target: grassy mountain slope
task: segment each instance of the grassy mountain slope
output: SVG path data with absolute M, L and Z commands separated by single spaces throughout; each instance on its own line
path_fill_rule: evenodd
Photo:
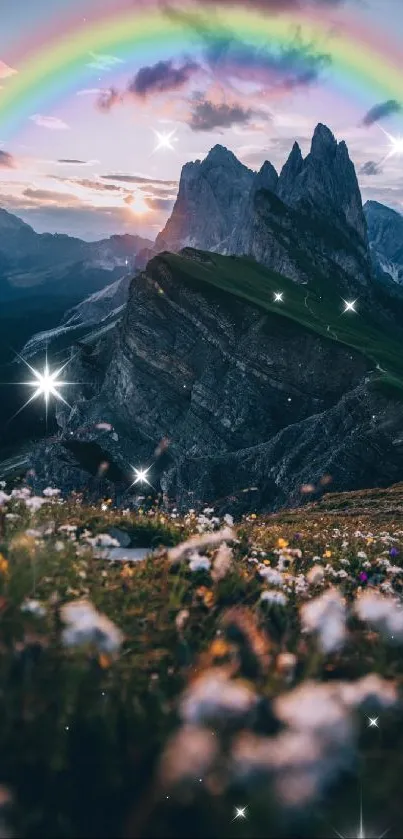
M 395 391 L 403 392 L 403 367 L 399 337 L 390 327 L 381 328 L 368 308 L 357 300 L 356 311 L 344 313 L 343 296 L 334 279 L 329 277 L 329 284 L 324 290 L 323 283 L 313 276 L 309 285 L 301 285 L 260 265 L 249 258 L 223 256 L 213 253 L 188 250 L 189 256 L 164 253 L 156 259 L 165 261 L 177 278 L 195 284 L 208 284 L 242 298 L 264 309 L 295 321 L 303 327 L 313 331 L 328 339 L 342 343 L 363 353 L 373 362 L 377 372 L 374 378 L 381 387 L 392 386 Z M 274 296 L 276 292 L 283 292 L 283 302 L 275 302 Z

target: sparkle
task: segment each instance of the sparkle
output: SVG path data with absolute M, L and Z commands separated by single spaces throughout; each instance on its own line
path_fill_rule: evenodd
M 343 299 L 344 305 L 345 303 L 344 313 L 349 312 L 356 312 L 355 306 L 357 302 L 357 300 L 351 301 L 347 301 Z
M 71 407 L 58 390 L 68 385 L 79 384 L 74 382 L 64 381 L 60 377 L 63 372 L 72 359 L 68 361 L 56 370 L 51 371 L 48 363 L 47 354 L 44 367 L 42 371 L 33 368 L 18 352 L 17 357 L 21 360 L 32 374 L 33 378 L 29 381 L 19 382 L 15 384 L 22 384 L 35 389 L 32 395 L 16 413 L 13 418 L 19 414 L 28 404 L 40 397 L 43 396 L 46 408 L 46 416 L 47 418 L 48 407 L 51 396 L 62 402 L 69 407 Z
M 241 807 L 236 807 L 235 809 L 235 813 L 234 820 L 238 819 L 239 818 L 246 818 L 246 807 L 240 808 Z
M 382 131 L 386 135 L 389 140 L 389 151 L 384 160 L 386 160 L 391 157 L 403 155 L 403 135 L 395 136 L 391 135 L 384 129 L 380 126 Z
M 152 486 L 148 480 L 147 476 L 149 472 L 151 467 L 146 469 L 140 468 L 139 469 L 132 467 L 134 472 L 135 479 L 132 484 L 132 486 L 138 483 L 141 484 L 146 484 Z
M 370 839 L 366 835 L 364 831 L 363 815 L 362 798 L 362 793 L 360 799 L 360 817 L 358 831 L 356 834 L 354 834 L 355 839 Z M 390 827 L 377 837 L 377 839 L 382 839 L 386 836 L 390 829 Z M 339 833 L 338 831 L 334 830 L 339 839 L 348 839 L 344 835 Z
M 161 150 L 174 150 L 174 147 L 172 143 L 175 134 L 175 130 L 170 132 L 159 132 L 155 130 L 154 131 L 158 141 L 156 147 L 154 148 L 154 152 Z
M 274 295 L 274 302 L 284 302 L 283 299 L 283 292 L 275 292 Z
M 368 727 L 379 727 L 378 724 L 379 717 L 373 718 L 368 717 L 369 723 Z

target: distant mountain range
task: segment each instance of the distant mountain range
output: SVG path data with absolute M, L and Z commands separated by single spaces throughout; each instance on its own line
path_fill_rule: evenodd
M 97 242 L 88 242 L 61 234 L 38 234 L 31 227 L 16 216 L 4 210 L 0 210 L 0 301 L 28 298 L 33 295 L 50 295 L 73 299 L 78 296 L 82 298 L 89 294 L 102 288 L 123 273 L 135 269 L 137 252 L 153 245 L 150 241 L 141 237 L 128 235 L 116 236 Z
M 57 405 L 58 436 L 36 445 L 27 463 L 34 471 L 33 484 L 39 489 L 50 482 L 64 490 L 122 492 L 132 482 L 129 463 L 152 467 L 152 485 L 183 508 L 210 502 L 238 513 L 253 509 L 271 509 L 303 501 L 302 485 L 311 484 L 319 493 L 325 481 L 336 490 L 388 484 L 403 477 L 403 368 L 400 349 L 403 336 L 403 289 L 376 265 L 378 249 L 371 234 L 371 248 L 356 175 L 345 143 L 338 143 L 325 125 L 315 129 L 310 153 L 304 160 L 296 143 L 279 176 L 268 161 L 257 174 L 249 171 L 225 148 L 216 145 L 205 160 L 184 166 L 174 212 L 153 246 L 146 249 L 148 264 L 131 281 L 127 305 L 116 307 L 113 290 L 101 313 L 101 322 L 93 326 L 88 322 L 94 301 L 79 306 L 73 328 L 86 320 L 88 328 L 69 367 L 69 380 L 84 383 L 71 389 L 72 409 Z M 346 300 L 356 300 L 356 312 L 343 313 Z M 106 461 L 110 465 L 100 481 L 98 466 Z
M 376 269 L 389 275 L 395 283 L 403 284 L 403 216 L 394 210 L 376 201 L 368 201 L 364 206 L 368 229 L 368 235 L 372 258 Z

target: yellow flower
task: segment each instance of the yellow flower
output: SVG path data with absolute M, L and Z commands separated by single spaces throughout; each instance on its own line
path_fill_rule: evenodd
M 121 572 L 121 577 L 125 579 L 130 578 L 134 575 L 134 568 L 126 564 L 123 568 Z
M 256 517 L 256 514 L 252 513 L 250 516 L 250 519 L 254 519 L 252 520 L 256 519 L 257 515 Z
M 8 562 L 1 553 L 0 555 L 0 573 L 4 574 L 5 576 L 8 572 Z
M 277 542 L 278 548 L 283 549 L 288 547 L 288 541 L 282 538 L 279 538 Z
M 98 660 L 99 664 L 102 669 L 106 669 L 110 666 L 111 662 L 111 658 L 107 655 L 103 653 L 102 652 L 99 656 Z
M 212 656 L 217 657 L 222 657 L 229 653 L 229 646 L 224 639 L 217 639 L 212 642 L 210 650 Z
M 210 607 L 213 603 L 214 599 L 214 595 L 212 591 L 210 590 L 209 590 L 205 593 L 203 601 L 206 607 Z
M 323 555 L 324 558 L 330 558 L 332 556 L 332 552 L 330 550 L 326 550 Z

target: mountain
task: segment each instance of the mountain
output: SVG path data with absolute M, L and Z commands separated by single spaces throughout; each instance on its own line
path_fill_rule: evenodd
M 177 198 L 170 219 L 155 241 L 155 252 L 165 250 L 176 251 L 185 246 L 226 252 L 227 245 L 234 226 L 239 219 L 243 203 L 252 186 L 254 179 L 254 173 L 237 160 L 233 153 L 221 145 L 215 145 L 205 159 L 185 164 L 182 170 Z
M 345 142 L 337 142 L 328 127 L 318 124 L 313 135 L 310 152 L 304 160 L 296 142 L 279 176 L 270 162 L 266 161 L 259 173 L 253 173 L 240 163 L 233 154 L 221 146 L 215 146 L 202 162 L 188 163 L 183 167 L 177 202 L 164 229 L 157 237 L 153 253 L 158 253 L 164 249 L 176 252 L 187 246 L 228 254 L 250 256 L 268 268 L 291 277 L 298 282 L 308 283 L 312 270 L 322 273 L 324 283 L 330 270 L 338 275 L 345 294 L 357 294 L 371 282 L 373 272 L 368 250 L 366 223 L 357 178 Z
M 369 243 L 374 264 L 377 269 L 388 274 L 394 282 L 403 285 L 403 216 L 394 210 L 375 201 L 368 201 L 364 206 L 364 210 L 368 228 Z
M 58 435 L 33 447 L 30 463 L 34 487 L 38 490 L 51 483 L 67 492 L 74 489 L 125 496 L 133 482 L 130 464 L 150 469 L 151 492 L 159 491 L 182 508 L 210 504 L 239 513 L 302 503 L 305 497 L 302 487 L 310 483 L 318 493 L 326 482 L 335 490 L 387 485 L 400 479 L 403 466 L 403 367 L 401 359 L 403 293 L 388 277 L 379 282 L 372 266 L 365 219 L 355 172 L 344 143 L 338 143 L 326 126 L 316 127 L 310 152 L 304 160 L 296 143 L 279 176 L 267 161 L 258 173 L 251 173 L 224 147 L 215 147 L 204 161 L 184 166 L 178 198 L 170 220 L 156 243 L 156 250 L 166 241 L 175 253 L 163 252 L 153 256 L 131 282 L 127 304 L 113 323 L 95 325 L 80 339 L 68 367 L 68 380 L 78 383 L 65 393 L 72 408 L 57 402 Z M 209 248 L 179 247 L 182 242 L 203 242 Z M 347 313 L 344 301 L 354 299 L 357 309 Z
M 100 329 L 110 328 L 122 314 L 127 300 L 131 278 L 131 274 L 127 274 L 120 279 L 91 295 L 66 312 L 59 325 L 51 329 L 40 332 L 32 336 L 21 351 L 21 355 L 27 360 L 31 359 L 40 354 L 46 349 L 53 358 L 59 353 L 83 338 L 95 324 Z
M 74 298 L 79 294 L 82 298 L 91 293 L 102 288 L 122 274 L 122 270 L 134 269 L 137 252 L 153 244 L 148 240 L 137 236 L 113 236 L 108 239 L 97 242 L 88 242 L 62 234 L 38 234 L 27 224 L 6 210 L 0 209 L 0 300 L 8 300 L 27 297 L 34 294 L 51 294 Z
M 384 335 L 374 319 L 340 317 L 340 290 L 337 285 L 324 289 L 318 279 L 307 307 L 305 287 L 245 259 L 186 249 L 178 256 L 165 253 L 152 259 L 146 270 L 133 280 L 123 319 L 106 335 L 92 337 L 68 368 L 69 380 L 85 383 L 71 388 L 67 397 L 74 400 L 73 412 L 61 404 L 58 413 L 60 432 L 56 440 L 42 442 L 33 452 L 34 486 L 38 489 L 51 483 L 61 488 L 100 491 L 100 479 L 96 477 L 101 462 L 108 462 L 110 483 L 103 492 L 123 491 L 132 483 L 129 464 L 151 468 L 150 481 L 155 489 L 161 488 L 173 502 L 186 508 L 207 503 L 238 513 L 253 509 L 273 509 L 302 501 L 301 485 L 311 483 L 318 487 L 324 476 L 331 475 L 333 490 L 385 485 L 399 479 L 403 467 L 402 408 L 403 376 L 399 339 L 391 333 Z M 280 287 L 284 292 L 284 305 L 280 308 L 273 295 Z M 155 454 L 164 438 L 164 455 Z M 388 370 L 388 376 L 380 380 L 380 370 Z

